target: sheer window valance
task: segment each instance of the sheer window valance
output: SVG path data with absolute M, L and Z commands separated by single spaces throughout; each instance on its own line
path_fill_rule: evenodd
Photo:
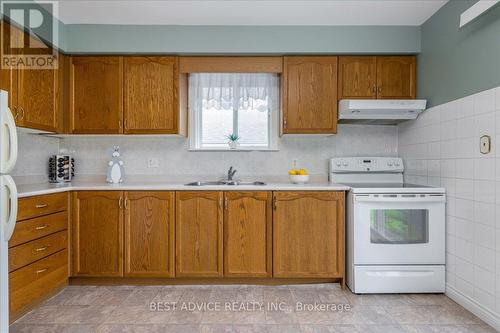
M 230 108 L 247 109 L 252 109 L 263 112 L 268 110 L 263 108 L 267 103 L 272 104 L 278 103 L 278 97 L 279 75 L 270 73 L 196 73 L 189 76 L 189 86 L 191 107 L 197 108 L 201 107 L 200 102 L 205 107 L 226 109 Z

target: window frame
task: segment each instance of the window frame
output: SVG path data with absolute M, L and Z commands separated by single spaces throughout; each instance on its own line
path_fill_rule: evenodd
M 229 146 L 225 147 L 202 147 L 201 139 L 202 127 L 202 109 L 192 109 L 189 102 L 188 104 L 189 132 L 189 151 L 279 151 L 278 147 L 279 125 L 279 115 L 281 104 L 281 76 L 279 76 L 279 85 L 277 90 L 278 101 L 275 103 L 271 102 L 268 115 L 268 133 L 269 143 L 268 147 L 254 146 L 241 146 L 236 149 L 230 149 Z M 238 126 L 238 109 L 233 106 L 233 129 Z M 230 73 L 234 75 L 239 73 Z

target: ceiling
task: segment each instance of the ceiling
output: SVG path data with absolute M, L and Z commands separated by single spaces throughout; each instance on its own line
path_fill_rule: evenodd
M 446 0 L 288 0 L 136 0 L 89 0 L 85 1 L 75 0 L 64 0 L 59 2 L 59 19 L 66 24 L 114 24 L 137 25 L 410 25 L 415 26 L 423 23 L 448 1 Z

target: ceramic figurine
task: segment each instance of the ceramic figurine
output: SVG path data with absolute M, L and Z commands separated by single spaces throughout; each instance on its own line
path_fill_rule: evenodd
M 119 146 L 114 146 L 113 148 L 114 150 L 112 154 L 112 159 L 108 163 L 108 168 L 106 181 L 109 183 L 116 184 L 124 182 L 124 162 L 120 158 Z

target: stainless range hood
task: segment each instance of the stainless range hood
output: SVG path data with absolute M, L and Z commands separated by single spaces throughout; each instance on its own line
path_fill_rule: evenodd
M 341 100 L 339 103 L 339 123 L 364 124 L 393 125 L 407 120 L 416 119 L 420 113 L 424 111 L 426 107 L 426 100 Z

